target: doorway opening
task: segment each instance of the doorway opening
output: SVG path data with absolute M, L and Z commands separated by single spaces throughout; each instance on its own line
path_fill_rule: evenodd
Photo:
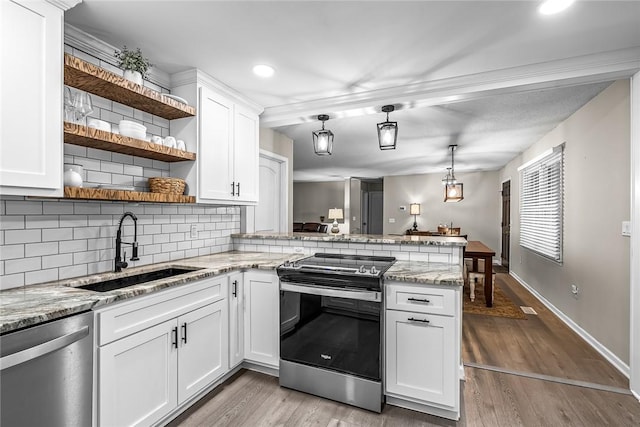
M 360 227 L 362 234 L 383 234 L 383 178 L 379 179 L 361 179 L 361 189 L 360 193 L 361 203 L 361 222 Z
M 502 183 L 502 200 L 501 207 L 502 205 L 501 226 L 501 264 L 509 270 L 510 248 L 510 210 L 511 182 L 509 180 Z

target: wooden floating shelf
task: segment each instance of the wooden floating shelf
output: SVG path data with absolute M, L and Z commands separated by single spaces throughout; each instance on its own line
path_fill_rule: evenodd
M 64 122 L 64 142 L 71 144 L 141 157 L 168 162 L 188 161 L 192 161 L 196 159 L 196 154 L 192 152 L 188 152 L 167 147 L 146 141 L 128 137 L 68 122 Z
M 195 196 L 179 195 L 159 193 L 129 191 L 108 189 L 72 187 L 64 187 L 64 197 L 71 199 L 99 200 L 114 201 L 144 202 L 167 203 L 195 203 Z
M 169 120 L 195 116 L 196 112 L 195 108 L 172 99 L 156 91 L 137 84 L 109 71 L 71 55 L 64 54 L 64 84 L 112 100 Z

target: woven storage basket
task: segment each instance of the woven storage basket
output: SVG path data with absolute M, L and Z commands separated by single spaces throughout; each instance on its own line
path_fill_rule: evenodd
M 154 177 L 148 179 L 150 191 L 153 193 L 158 193 L 171 194 L 182 195 L 184 191 L 185 187 L 185 181 L 179 178 L 163 177 Z

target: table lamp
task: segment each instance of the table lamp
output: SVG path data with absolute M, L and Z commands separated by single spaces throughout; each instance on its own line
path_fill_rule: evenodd
M 339 219 L 343 219 L 343 210 L 340 208 L 332 208 L 331 210 L 330 208 L 328 215 L 328 219 L 333 219 L 332 228 L 331 227 L 331 232 L 335 234 L 339 233 L 339 226 L 337 220 Z
M 420 215 L 420 204 L 416 203 L 412 203 L 411 205 L 410 203 L 410 215 L 413 215 L 414 217 L 413 231 L 417 231 L 418 230 L 417 223 L 417 215 Z

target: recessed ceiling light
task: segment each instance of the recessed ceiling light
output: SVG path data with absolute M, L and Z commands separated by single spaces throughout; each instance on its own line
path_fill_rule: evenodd
M 275 72 L 274 68 L 268 65 L 263 64 L 259 64 L 255 66 L 254 65 L 253 70 L 254 74 L 260 77 L 266 77 L 264 78 L 271 77 L 274 73 Z
M 558 13 L 566 9 L 573 4 L 575 0 L 546 0 L 539 6 L 538 10 L 540 14 L 546 15 L 550 15 Z

